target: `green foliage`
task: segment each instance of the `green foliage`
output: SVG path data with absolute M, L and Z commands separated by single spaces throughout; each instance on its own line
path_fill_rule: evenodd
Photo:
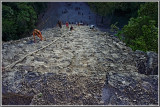
M 140 6 L 140 4 L 144 4 L 141 2 L 118 2 L 120 3 L 116 3 L 116 5 L 115 14 L 120 15 L 124 15 L 126 17 L 135 17 L 137 15 L 137 11 Z
M 16 20 L 18 27 L 18 34 L 22 34 L 27 33 L 33 29 L 34 27 L 35 29 L 35 25 L 34 25 L 37 19 L 37 15 L 32 6 L 29 6 L 25 3 L 19 3 L 18 8 L 20 10 L 17 15 L 17 20 Z
M 38 95 L 39 98 L 43 96 L 42 92 L 41 94 L 40 92 Z
M 146 3 L 142 5 L 138 11 L 138 17 L 136 18 L 130 18 L 129 22 L 128 20 L 128 25 L 125 25 L 122 29 L 122 33 L 123 33 L 125 37 L 124 42 L 126 42 L 126 44 L 134 50 L 151 51 L 158 52 L 158 24 L 157 20 L 158 16 L 158 4 L 153 2 L 148 2 L 150 3 Z M 122 34 L 118 34 L 116 35 L 120 35 Z
M 97 13 L 102 16 L 111 15 L 113 13 L 116 6 L 115 7 L 116 3 L 114 2 L 90 2 L 88 3 L 92 10 L 96 13 Z
M 148 2 L 143 5 L 141 5 L 141 7 L 138 11 L 138 16 L 147 16 L 151 18 L 151 19 L 156 21 L 156 27 L 158 24 L 158 3 L 156 2 Z
M 120 29 L 114 36 L 118 37 L 122 42 L 124 40 L 123 36 L 123 33 Z
M 16 31 L 16 25 L 14 19 L 15 21 L 14 15 L 14 11 L 8 6 L 4 6 L 5 5 L 3 5 L 2 9 L 3 7 L 2 14 L 3 16 L 2 21 L 3 19 L 2 24 L 3 28 L 2 29 L 2 35 L 3 33 L 2 39 L 6 41 L 11 39 L 15 39 L 18 37 L 15 35 Z
M 119 23 L 117 21 L 116 23 L 111 25 L 111 27 L 110 31 L 113 32 L 117 32 L 119 29 L 119 27 L 115 26 Z
M 158 28 L 154 25 L 156 25 L 154 20 L 149 20 L 149 25 L 144 25 L 142 26 L 142 30 L 144 38 L 143 40 L 144 40 L 147 46 L 147 50 L 153 51 L 158 53 Z
M 130 17 L 134 17 L 137 16 L 137 11 L 140 6 L 140 4 L 144 4 L 141 2 L 89 2 L 88 4 L 94 12 L 101 16 L 102 16 L 102 18 L 106 16 L 111 20 L 111 23 L 116 23 L 118 20 L 119 24 L 120 25 L 125 25 L 122 23 L 126 23 L 127 21 Z M 124 18 L 125 16 L 125 20 Z M 121 19 L 122 18 L 124 19 Z
M 40 14 L 41 12 L 45 12 L 43 11 L 47 8 L 47 4 L 46 3 L 38 2 L 32 2 L 29 4 L 32 4 L 32 6 L 34 9 L 36 13 Z
M 5 41 L 14 40 L 22 38 L 27 36 L 27 34 L 31 34 L 30 33 L 35 27 L 35 25 L 37 21 L 37 17 L 41 10 L 45 8 L 43 7 L 45 3 L 37 3 L 31 2 L 33 3 L 25 2 L 3 2 L 2 5 L 2 35 L 2 40 Z M 38 6 L 43 6 L 41 7 L 36 7 Z

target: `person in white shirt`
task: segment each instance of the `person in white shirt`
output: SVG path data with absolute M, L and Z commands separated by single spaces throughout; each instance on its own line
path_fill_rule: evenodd
M 92 25 L 91 24 L 90 29 L 94 29 L 95 27 L 96 26 Z

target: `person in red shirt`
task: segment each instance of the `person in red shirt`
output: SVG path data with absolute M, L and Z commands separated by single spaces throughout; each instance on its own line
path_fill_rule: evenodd
M 66 22 L 66 27 L 69 28 L 69 24 L 70 23 Z

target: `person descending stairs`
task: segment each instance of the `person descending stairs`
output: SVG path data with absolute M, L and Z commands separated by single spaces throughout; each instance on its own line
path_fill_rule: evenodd
M 43 38 L 41 33 L 38 29 L 34 29 L 33 33 L 34 41 L 35 42 L 36 42 L 35 39 L 35 35 L 37 35 L 41 40 L 42 42 Z

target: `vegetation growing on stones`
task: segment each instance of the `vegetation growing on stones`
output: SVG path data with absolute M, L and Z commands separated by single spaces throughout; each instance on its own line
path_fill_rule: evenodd
M 125 25 L 122 30 L 122 31 L 125 36 L 125 41 L 127 44 L 129 46 L 134 50 L 151 51 L 158 52 L 158 20 L 157 21 L 158 15 L 158 3 L 154 3 L 155 2 L 151 3 L 146 3 L 142 5 L 138 11 L 138 17 L 134 18 L 131 18 L 128 23 L 128 25 Z
M 114 26 L 114 28 L 118 28 L 119 25 L 118 24 L 116 25 L 115 21 L 121 23 L 125 23 L 119 20 L 121 16 L 128 18 L 129 18 L 128 24 L 124 25 L 122 28 L 116 35 L 117 36 L 122 40 L 123 37 L 124 42 L 135 51 L 135 50 L 150 51 L 158 52 L 158 2 L 132 3 L 133 2 L 128 3 L 122 2 L 118 3 L 114 2 L 110 3 L 111 2 L 106 2 L 104 3 L 88 3 L 93 10 L 94 11 L 101 16 L 102 16 L 102 21 L 101 21 L 103 24 L 103 18 L 106 16 L 110 16 L 110 19 L 108 20 L 112 20 L 111 27 L 112 31 Z M 115 24 L 112 23 L 114 22 Z

